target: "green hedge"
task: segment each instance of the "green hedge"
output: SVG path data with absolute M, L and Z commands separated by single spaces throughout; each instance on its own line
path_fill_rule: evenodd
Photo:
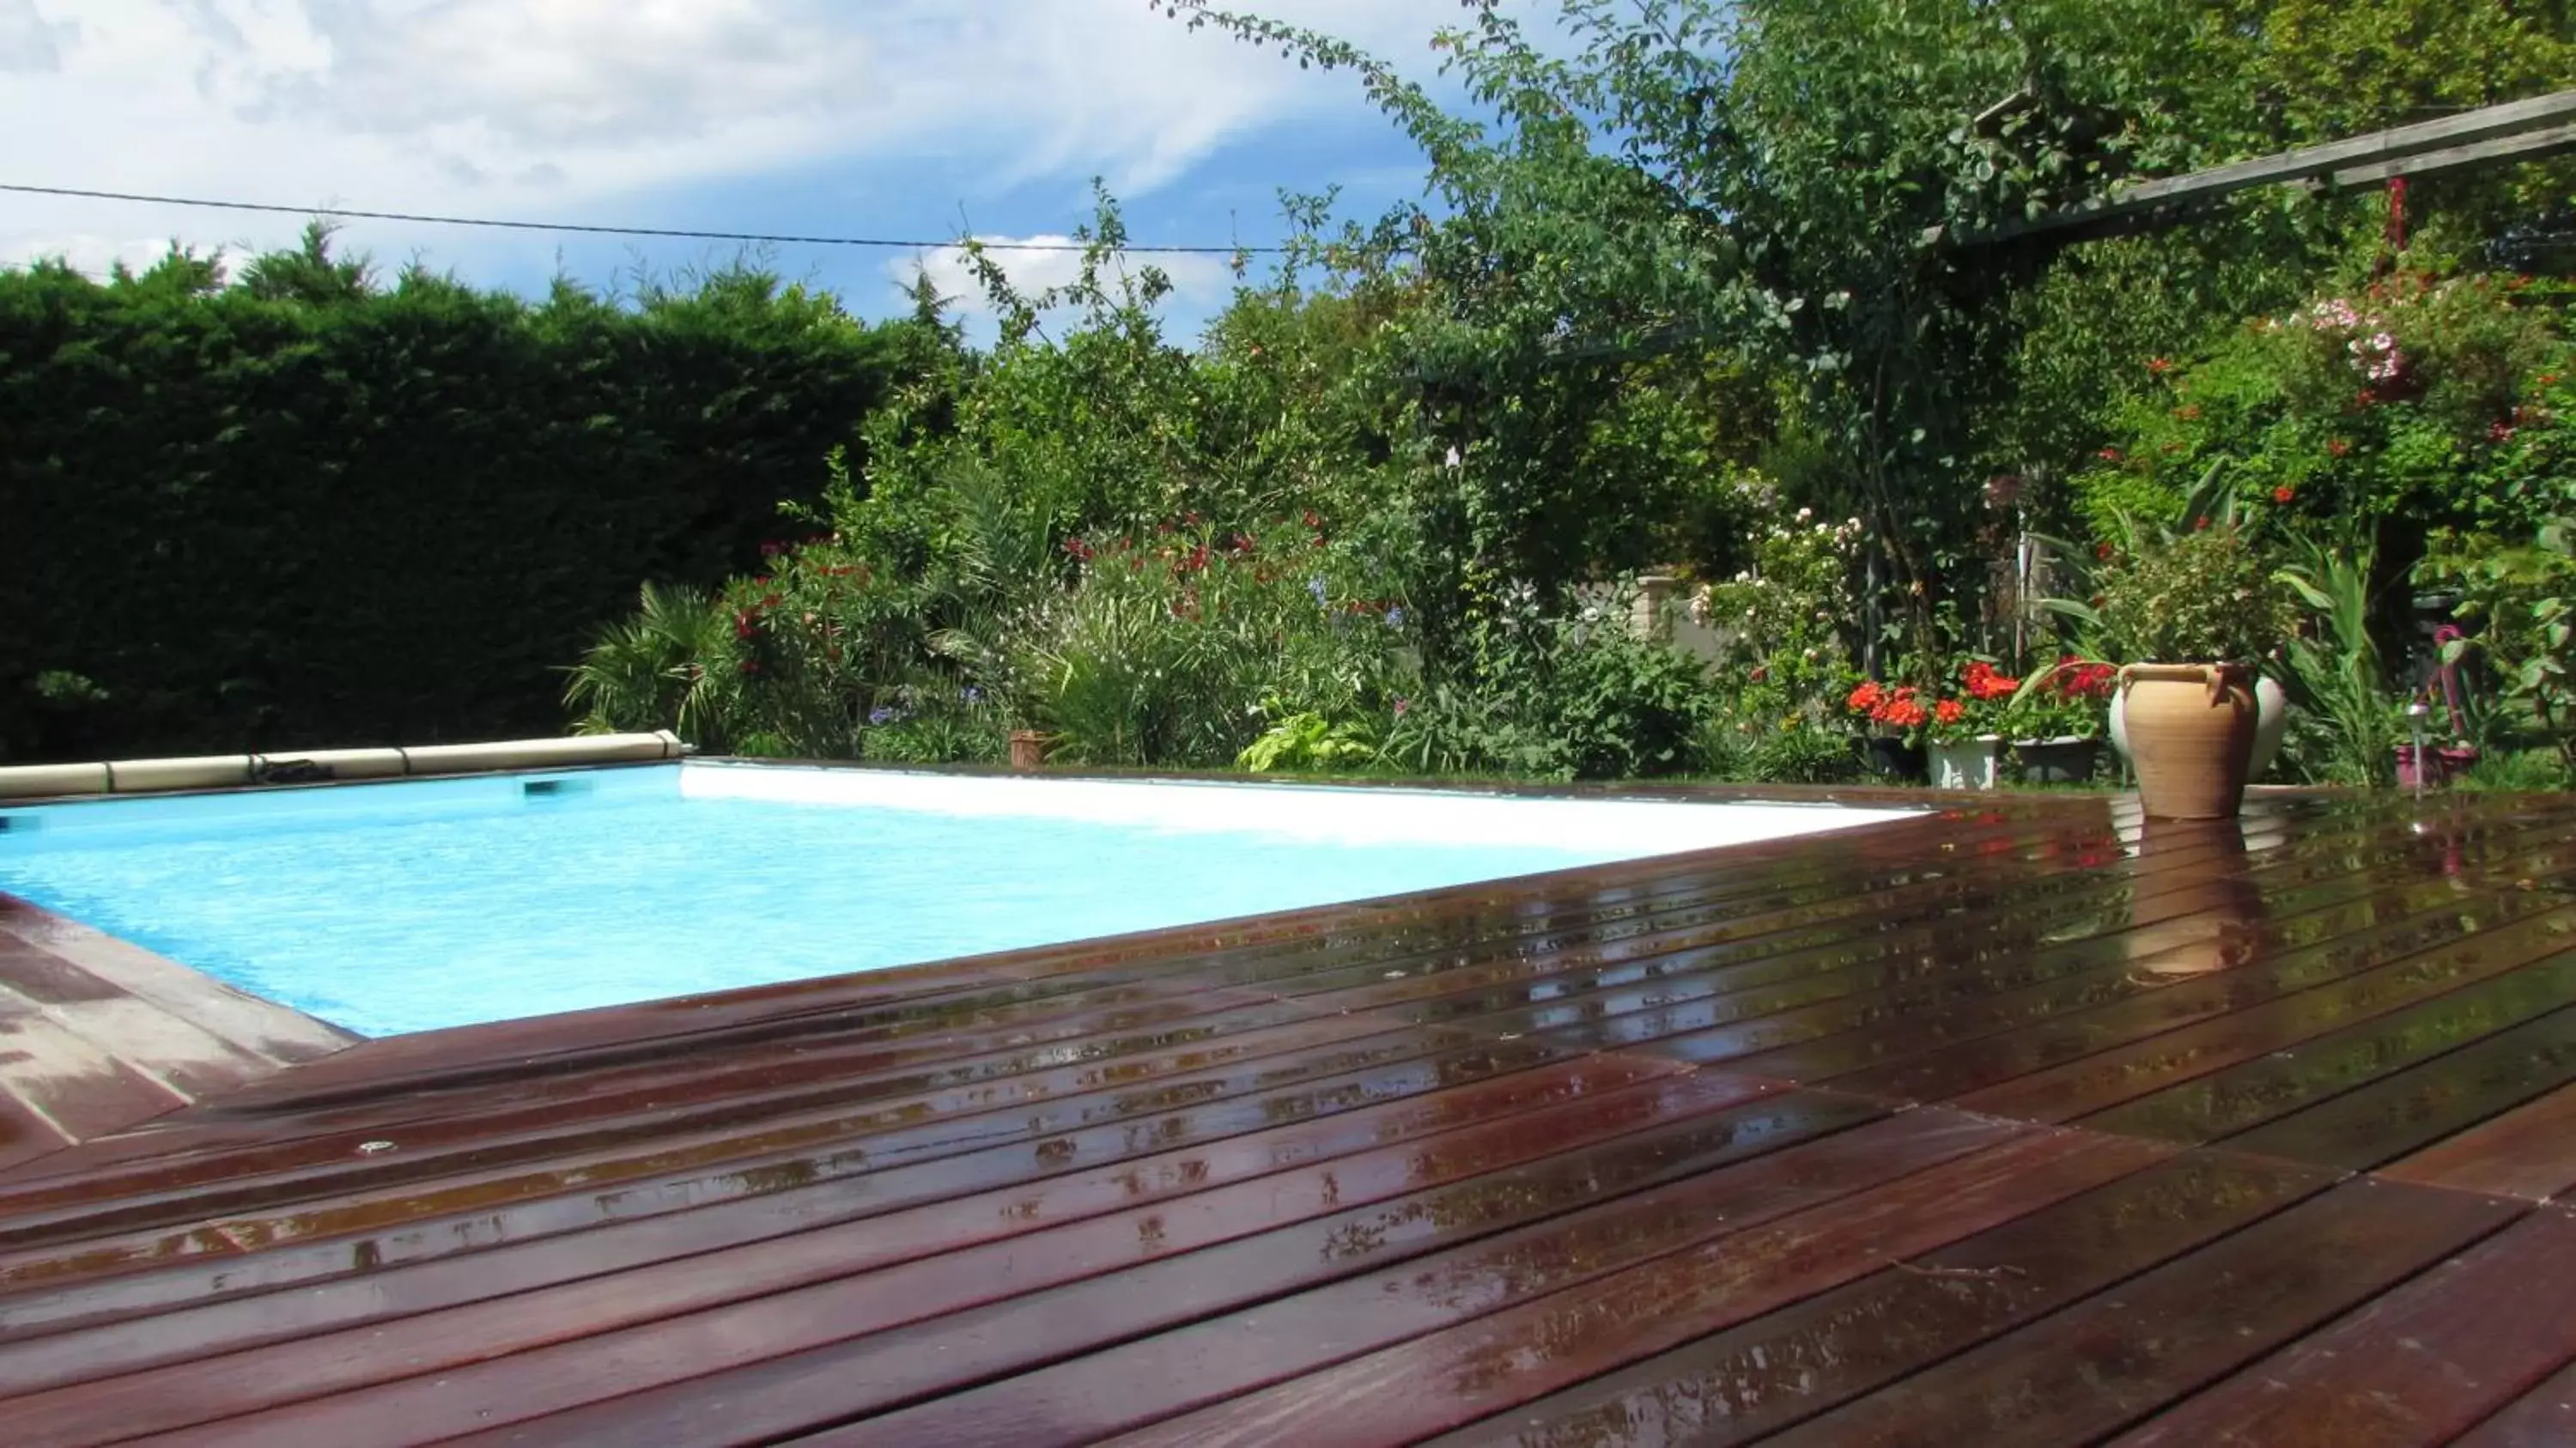
M 0 756 L 31 759 L 418 742 L 559 732 L 561 674 L 647 579 L 711 584 L 751 563 L 780 528 L 780 502 L 819 496 L 826 458 L 902 375 L 914 345 L 905 324 L 869 328 L 825 298 L 739 268 L 620 307 L 568 286 L 538 304 L 413 272 L 381 290 L 343 262 L 298 279 L 290 254 L 253 263 L 231 287 L 188 257 L 101 284 L 54 265 L 0 273 Z

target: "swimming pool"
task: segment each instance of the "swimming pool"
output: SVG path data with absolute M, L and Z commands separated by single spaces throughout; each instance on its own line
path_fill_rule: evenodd
M 1371 898 L 1544 871 L 1879 823 L 1909 812 L 1833 806 L 1523 798 L 1449 791 L 1011 777 L 695 762 L 572 772 L 0 807 L 0 890 L 145 947 L 232 985 L 366 1035 L 385 1035 L 829 975 Z

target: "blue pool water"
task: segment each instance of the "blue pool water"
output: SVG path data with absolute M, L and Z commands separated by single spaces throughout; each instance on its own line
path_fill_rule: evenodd
M 1221 829 L 682 795 L 675 766 L 576 774 L 533 796 L 519 778 L 390 784 L 181 799 L 104 801 L 0 812 L 0 889 L 352 1030 L 379 1035 L 667 997 L 1281 910 L 1606 861 L 1651 852 L 1607 843 L 1334 843 L 1261 828 Z

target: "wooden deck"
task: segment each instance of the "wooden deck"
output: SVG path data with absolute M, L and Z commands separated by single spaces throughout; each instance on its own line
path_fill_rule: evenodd
M 2102 799 L 2018 800 L 1862 831 L 1098 944 L 369 1043 L 255 1072 L 0 1169 L 0 1440 L 10 1444 L 854 1444 L 2181 1445 L 2565 1445 L 2576 1440 L 2576 1009 L 2576 800 L 2273 796 L 2226 825 L 2139 825 Z

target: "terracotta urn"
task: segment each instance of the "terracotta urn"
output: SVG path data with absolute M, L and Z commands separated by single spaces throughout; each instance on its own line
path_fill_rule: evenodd
M 2288 720 L 2288 703 L 2286 693 L 2276 679 L 2264 674 L 2256 678 L 2253 686 L 2258 712 L 2254 750 L 2248 773 L 2249 782 L 2261 779 L 2277 757 L 2284 741 Z M 2108 738 L 2120 760 L 2126 761 L 2132 758 L 2126 734 L 2124 700 L 2115 693 L 2108 711 Z
M 2250 766 L 2258 720 L 2251 672 L 2239 666 L 2211 664 L 2131 664 L 2120 672 L 2120 699 L 2143 812 L 2150 818 L 2191 820 L 2230 818 L 2238 813 Z
M 1036 730 L 1013 730 L 1008 737 L 1010 766 L 1015 769 L 1034 770 L 1043 765 L 1047 741 L 1046 734 Z

